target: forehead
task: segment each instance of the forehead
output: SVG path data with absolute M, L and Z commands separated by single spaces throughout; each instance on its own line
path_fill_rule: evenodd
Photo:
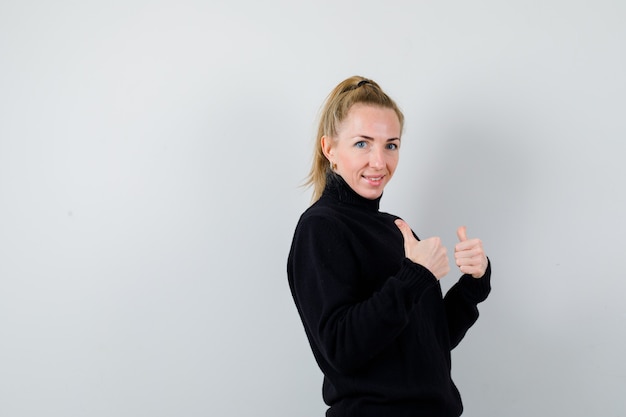
M 352 106 L 344 120 L 339 125 L 338 133 L 341 137 L 345 134 L 352 135 L 363 135 L 382 139 L 399 138 L 401 129 L 400 122 L 396 113 L 393 109 L 380 106 L 359 103 Z

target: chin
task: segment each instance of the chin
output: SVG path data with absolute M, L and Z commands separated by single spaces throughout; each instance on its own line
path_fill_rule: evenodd
M 358 194 L 362 197 L 367 199 L 374 200 L 378 198 L 383 194 L 383 190 L 365 190 L 362 192 L 358 192 Z

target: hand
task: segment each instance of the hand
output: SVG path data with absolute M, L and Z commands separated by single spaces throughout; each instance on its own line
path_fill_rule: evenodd
M 456 264 L 462 273 L 471 275 L 475 278 L 480 278 L 484 275 L 488 265 L 488 261 L 483 249 L 482 243 L 480 239 L 468 239 L 466 233 L 466 226 L 462 226 L 457 229 L 457 234 L 459 242 L 455 247 L 455 258 Z
M 405 256 L 412 261 L 425 267 L 439 280 L 445 276 L 449 271 L 449 264 L 446 249 L 441 243 L 440 237 L 433 237 L 420 241 L 416 239 L 407 223 L 399 219 L 394 222 L 403 235 L 404 241 Z

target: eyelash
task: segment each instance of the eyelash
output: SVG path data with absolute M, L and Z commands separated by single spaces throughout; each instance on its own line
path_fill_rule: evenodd
M 386 144 L 385 148 L 389 150 L 397 150 L 398 148 L 398 144 L 394 143 L 390 143 Z M 365 141 L 357 141 L 354 146 L 358 148 L 363 149 L 367 144 L 367 142 Z

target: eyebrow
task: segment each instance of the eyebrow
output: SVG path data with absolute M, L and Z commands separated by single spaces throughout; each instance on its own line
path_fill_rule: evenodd
M 360 137 L 364 139 L 371 140 L 375 140 L 374 138 L 364 135 L 359 135 L 356 137 Z M 398 137 L 393 137 L 395 138 L 390 138 L 385 141 L 387 142 L 396 141 L 396 140 L 400 141 L 401 139 Z

